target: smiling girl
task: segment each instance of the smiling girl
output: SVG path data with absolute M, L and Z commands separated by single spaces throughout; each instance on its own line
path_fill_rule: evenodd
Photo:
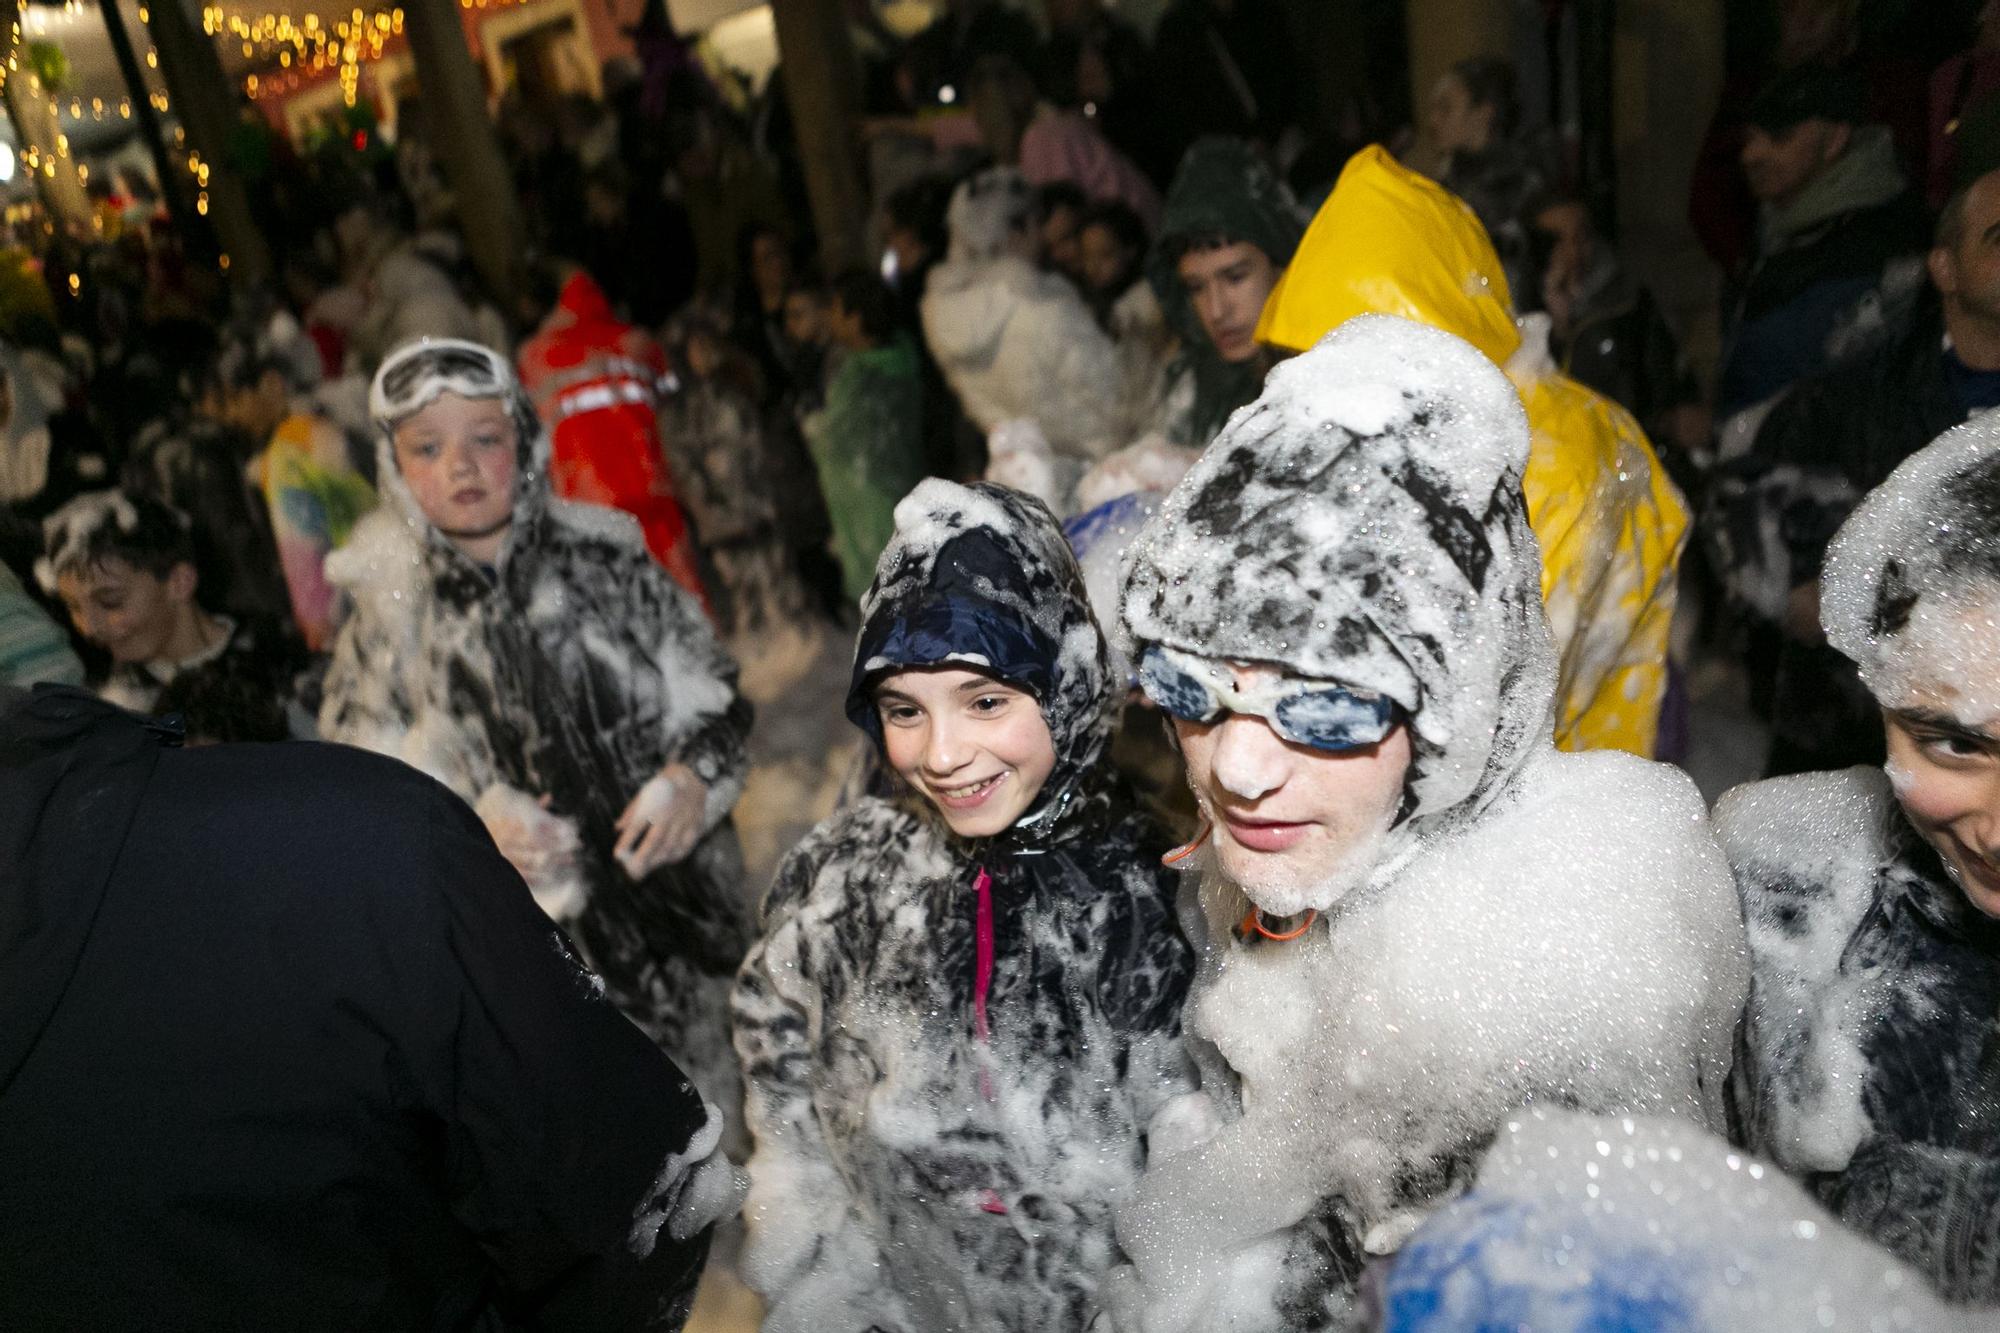
M 1771 780 L 1732 791 L 1718 807 L 1715 821 L 1744 897 L 1756 975 L 1733 1091 L 1741 1139 L 1802 1177 L 1845 1222 L 1919 1268 L 1950 1300 L 2000 1301 L 2000 784 L 2000 425 L 1985 417 L 1946 433 L 1907 461 L 1857 509 L 1831 547 L 1822 580 L 1822 619 L 1831 644 L 1854 661 L 1885 719 L 1887 770 L 1862 767 Z
M 847 708 L 904 788 L 898 799 L 867 798 L 819 826 L 786 860 L 764 906 L 764 932 L 739 977 L 733 1012 L 755 1142 L 745 1271 L 770 1304 L 764 1330 L 1082 1330 L 1115 1254 L 1109 1205 L 1145 1165 L 1147 1124 L 1162 1103 L 1193 1085 L 1179 1037 L 1180 1006 L 1193 964 L 1173 921 L 1165 836 L 1132 807 L 1105 758 L 1117 690 L 1074 558 L 1041 503 L 1001 487 L 926 481 L 902 502 L 864 611 Z

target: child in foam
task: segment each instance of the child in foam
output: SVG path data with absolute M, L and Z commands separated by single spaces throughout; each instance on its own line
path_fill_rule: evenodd
M 1116 1275 L 1113 1303 L 1119 1327 L 1150 1332 L 1324 1328 L 1351 1316 L 1366 1256 L 1391 1253 L 1432 1207 L 1455 1192 L 1500 1124 L 1523 1102 L 1716 1120 L 1748 972 L 1738 907 L 1693 786 L 1677 771 L 1618 752 L 1560 755 L 1551 743 L 1555 665 L 1519 479 L 1529 443 L 1521 402 L 1499 370 L 1459 338 L 1398 319 L 1367 315 L 1274 369 L 1258 402 L 1236 415 L 1141 533 L 1127 562 L 1122 607 L 1147 695 L 1171 718 L 1208 831 L 1190 866 L 1199 969 L 1188 1007 L 1189 1044 L 1203 1059 L 1203 1089 L 1151 1127 L 1152 1164 L 1117 1228 L 1137 1270 Z
M 1888 1246 L 1954 1301 L 2000 1301 L 2000 953 L 2000 425 L 1983 418 L 1950 431 L 1903 463 L 1851 516 L 1831 546 L 1822 579 L 1821 617 L 1831 645 L 1855 662 L 1886 723 L 1888 770 L 1861 767 L 1782 778 L 1738 788 L 1717 805 L 1716 823 L 1746 905 L 1756 982 L 1731 1103 L 1742 1139 L 1803 1179 L 1848 1225 Z
M 636 520 L 619 510 L 562 501 L 549 494 L 549 441 L 505 359 L 478 343 L 428 338 L 402 346 L 381 364 L 371 392 L 382 499 L 326 567 L 355 605 L 337 640 L 320 720 L 324 736 L 399 757 L 437 777 L 471 803 L 550 915 L 565 924 L 617 1004 L 692 1076 L 706 1097 L 729 1113 L 739 1084 L 725 1029 L 728 985 L 749 940 L 740 855 L 728 815 L 743 784 L 750 710 L 735 691 L 736 672 L 694 599 L 649 555 Z
M 227 675 L 247 699 L 248 739 L 283 740 L 303 654 L 271 624 L 213 613 L 203 604 L 190 522 L 182 513 L 150 497 L 101 490 L 78 496 L 44 520 L 45 547 L 35 571 L 43 591 L 63 601 L 77 634 L 108 653 L 112 664 L 98 691 L 104 699 L 130 710 L 147 714 L 162 708 L 163 693 L 177 683 L 185 690 L 195 683 L 189 677 Z M 310 736 L 310 716 L 299 714 L 297 733 Z
M 1060 1332 L 1088 1328 L 1102 1276 L 1116 1261 L 1111 1200 L 1140 1174 L 1149 1119 L 1194 1082 L 1178 1031 L 1192 957 L 1173 920 L 1167 838 L 1131 805 L 1105 755 L 1119 697 L 1075 561 L 1045 507 L 1005 488 L 927 480 L 903 501 L 864 611 L 847 709 L 905 788 L 897 799 L 866 798 L 817 827 L 783 864 L 764 908 L 764 932 L 740 974 L 733 1011 L 755 1140 L 745 1272 L 770 1303 L 764 1330 Z

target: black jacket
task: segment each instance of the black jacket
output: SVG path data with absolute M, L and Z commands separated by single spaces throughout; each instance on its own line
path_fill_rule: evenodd
M 1719 465 L 1712 480 L 1703 525 L 1715 567 L 1732 599 L 1772 626 L 1780 621 L 1791 589 L 1817 580 L 1828 544 L 1864 494 L 1881 484 L 1902 461 L 1968 416 L 1947 375 L 1942 316 L 1934 296 L 1928 296 L 1890 340 L 1798 386 L 1772 409 L 1747 454 Z M 1849 663 L 1832 649 L 1763 633 L 1770 681 L 1758 683 L 1777 743 L 1770 772 L 1794 771 L 1879 762 L 1881 735 L 1874 707 Z
M 178 750 L 164 733 L 76 690 L 47 690 L 0 700 L 0 1328 L 31 1329 L 679 1328 L 706 1250 L 705 1218 L 680 1206 L 692 1177 L 730 1197 L 724 1165 L 701 1165 L 721 1128 L 677 1069 L 613 1010 L 462 802 L 402 764 L 346 748 L 303 744 Z

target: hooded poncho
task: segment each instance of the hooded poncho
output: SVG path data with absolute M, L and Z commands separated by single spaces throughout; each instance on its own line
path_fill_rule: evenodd
M 750 711 L 734 690 L 736 671 L 690 596 L 648 555 L 635 521 L 619 511 L 554 500 L 547 489 L 548 439 L 503 359 L 476 343 L 426 339 L 398 350 L 378 373 L 373 398 L 382 504 L 359 523 L 348 545 L 328 559 L 328 575 L 354 598 L 354 611 L 337 639 L 320 719 L 323 736 L 403 758 L 488 812 L 549 796 L 553 813 L 575 824 L 582 845 L 574 877 L 534 886 L 545 907 L 568 928 L 620 1007 L 694 1076 L 709 1098 L 728 1109 L 736 1083 L 724 1025 L 728 981 L 748 941 L 737 840 L 727 818 L 743 782 Z M 394 461 L 393 426 L 446 392 L 507 401 L 520 440 L 513 523 L 495 569 L 483 570 L 427 521 Z M 709 788 L 703 837 L 688 857 L 635 883 L 613 862 L 614 822 L 639 788 L 669 762 L 686 764 Z
M 951 237 L 947 258 L 930 271 L 920 309 L 926 344 L 969 418 L 984 432 L 1017 418 L 1033 420 L 1058 453 L 1085 465 L 1127 442 L 1129 431 L 1119 401 L 1120 370 L 1117 349 L 1068 279 L 1040 271 L 1012 248 L 1029 219 L 1033 199 L 1018 171 L 997 167 L 973 177 L 956 189 L 947 214 Z
M 1115 693 L 1076 565 L 1048 511 L 1015 491 L 927 480 L 905 500 L 864 609 L 849 715 L 879 741 L 870 690 L 880 676 L 908 666 L 964 663 L 1034 693 L 1049 727 L 1057 762 L 1032 808 L 1007 832 L 974 844 L 955 838 L 925 803 L 867 798 L 819 826 L 784 862 L 764 907 L 764 933 L 740 975 L 733 1013 L 756 1143 L 745 1272 L 770 1303 L 765 1331 L 874 1328 L 894 1333 L 1083 1330 L 1114 1257 L 1110 1205 L 1143 1166 L 1145 1126 L 1161 1103 L 1192 1086 L 1178 1025 L 1192 959 L 1173 923 L 1165 837 L 1118 790 L 1105 759 Z
M 2000 1119 L 1994 1112 L 1995 1049 L 2000 1049 L 2000 925 L 1978 912 L 1895 801 L 1896 773 L 1858 767 L 1751 784 L 1731 792 L 1716 808 L 1716 825 L 1743 895 L 1756 974 L 1743 1051 L 1731 1088 L 1738 1137 L 1801 1176 L 1844 1221 L 1916 1266 L 1950 1299 L 2000 1301 Z M 1951 430 L 1903 463 L 1856 511 L 1834 540 L 1823 574 L 1822 618 L 1831 643 L 1855 662 L 1879 704 L 1946 712 L 1964 726 L 1991 729 L 2000 715 L 1994 610 L 2000 603 L 2000 423 L 1982 419 Z
M 1237 937 L 1249 902 L 1207 849 L 1186 863 L 1199 877 L 1199 974 L 1187 1009 L 1190 1037 L 1202 1052 L 1210 1134 L 1168 1156 L 1156 1135 L 1154 1164 L 1118 1227 L 1140 1279 L 1119 1294 L 1128 1321 L 1143 1307 L 1146 1330 L 1319 1328 L 1343 1313 L 1364 1251 L 1387 1252 L 1452 1186 L 1511 1109 L 1545 1099 L 1590 1109 L 1702 1116 L 1715 1110 L 1745 979 L 1738 908 L 1691 783 L 1676 771 L 1613 752 L 1563 756 L 1549 740 L 1554 660 L 1537 593 L 1539 560 L 1519 486 L 1528 440 L 1520 404 L 1503 375 L 1467 344 L 1435 330 L 1380 316 L 1357 318 L 1273 372 L 1259 401 L 1236 415 L 1143 531 L 1128 562 L 1123 607 L 1130 637 L 1216 660 L 1249 660 L 1391 696 L 1408 719 L 1413 755 L 1401 806 L 1350 890 L 1322 886 L 1319 917 L 1291 943 Z
M 1222 428 L 1231 412 L 1254 399 L 1262 386 L 1264 363 L 1260 357 L 1239 365 L 1225 362 L 1214 350 L 1179 276 L 1177 265 L 1185 241 L 1212 236 L 1257 246 L 1280 270 L 1290 263 L 1305 227 L 1305 217 L 1289 190 L 1248 142 L 1213 136 L 1196 142 L 1183 158 L 1165 202 L 1146 267 L 1147 278 L 1172 331 L 1181 339 L 1182 355 L 1169 376 L 1179 387 L 1168 398 L 1173 420 L 1161 423 L 1163 433 L 1172 443 L 1201 448 Z

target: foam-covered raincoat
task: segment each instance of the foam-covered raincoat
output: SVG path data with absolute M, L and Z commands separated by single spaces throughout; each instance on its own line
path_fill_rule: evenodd
M 872 683 L 902 666 L 973 664 L 1036 695 L 1050 732 L 1056 763 L 1031 808 L 1005 832 L 973 842 L 956 837 L 920 797 L 865 798 L 817 827 L 784 861 L 764 906 L 763 934 L 740 973 L 732 1010 L 755 1140 L 745 1274 L 770 1302 L 764 1333 L 1077 1333 L 1088 1326 L 1100 1280 L 1117 1259 L 1110 1209 L 1145 1164 L 1147 1124 L 1164 1102 L 1193 1086 L 1178 1027 L 1193 959 L 1172 918 L 1173 875 L 1159 864 L 1169 838 L 1131 803 L 1106 758 L 1117 689 L 1076 563 L 1047 509 L 1016 491 L 926 480 L 897 508 L 897 530 L 866 601 L 848 714 L 879 743 Z
M 1286 1333 L 1333 1328 L 1352 1316 L 1364 1253 L 1392 1253 L 1418 1220 L 1458 1189 L 1493 1134 L 1523 1102 L 1720 1121 L 1721 1091 L 1748 976 L 1738 904 L 1693 785 L 1680 771 L 1614 751 L 1560 754 L 1549 739 L 1556 665 L 1538 591 L 1540 563 L 1520 491 L 1528 428 L 1508 380 L 1464 341 L 1403 320 L 1374 315 L 1350 320 L 1309 352 L 1275 366 L 1257 403 L 1236 414 L 1141 532 L 1127 561 L 1121 613 L 1131 640 L 1215 661 L 1273 662 L 1291 676 L 1386 696 L 1404 718 L 1410 757 L 1392 817 L 1346 842 L 1341 867 L 1308 884 L 1238 883 L 1214 849 L 1223 831 L 1186 858 L 1199 908 L 1182 913 L 1201 959 L 1185 1017 L 1210 1110 L 1170 1141 L 1156 1124 L 1147 1175 L 1118 1224 L 1139 1276 L 1115 1279 L 1119 1327 L 1137 1333 Z M 1246 915 L 1295 892 L 1319 914 L 1291 933 L 1273 934 Z M 1280 819 L 1356 815 L 1311 790 L 1252 813 Z
M 1737 1137 L 1801 1178 L 1848 1225 L 1912 1263 L 1949 1300 L 2000 1302 L 2000 922 L 1976 907 L 1952 866 L 1899 805 L 1896 788 L 1912 779 L 1889 767 L 1801 774 L 1738 787 L 1717 804 L 1716 825 L 1745 902 L 1756 977 L 1731 1090 Z M 1822 578 L 1821 618 L 1831 646 L 1852 660 L 1878 706 L 1990 733 L 1996 714 L 1990 609 L 2000 577 L 2000 425 L 1988 416 L 1954 428 L 1901 464 L 1850 516 L 1829 549 Z M 1961 769 L 1952 779 L 1983 781 L 1990 760 L 1967 748 L 1932 762 Z M 1954 818 L 1948 827 L 1972 855 L 1989 855 L 1977 822 Z
M 434 776 L 482 812 L 507 813 L 549 797 L 551 813 L 573 824 L 581 845 L 564 874 L 530 883 L 543 907 L 566 927 L 619 1006 L 692 1076 L 708 1098 L 733 1113 L 737 1078 L 726 1035 L 727 986 L 749 940 L 740 851 L 729 814 L 743 785 L 751 707 L 736 691 L 736 670 L 694 599 L 652 559 L 630 514 L 559 500 L 548 492 L 549 440 L 503 359 L 480 345 L 435 339 L 395 352 L 377 383 L 378 504 L 327 562 L 328 577 L 351 597 L 354 609 L 337 637 L 320 716 L 321 736 L 394 756 Z M 505 397 L 518 428 L 519 454 L 512 527 L 494 567 L 477 565 L 429 522 L 396 465 L 391 407 L 448 391 L 470 398 Z M 634 881 L 614 860 L 615 821 L 636 792 L 669 762 L 685 764 L 707 787 L 701 838 L 685 858 Z M 379 390 L 401 364 L 434 367 L 392 403 Z
M 1369 147 L 1351 160 L 1266 305 L 1258 339 L 1294 351 L 1306 349 L 1343 321 L 1366 312 L 1393 314 L 1435 326 L 1467 340 L 1508 373 L 1527 409 L 1532 442 L 1522 485 L 1543 558 L 1542 590 L 1560 661 L 1554 735 L 1564 749 L 1619 748 L 1650 757 L 1656 740 L 1668 638 L 1677 595 L 1676 568 L 1687 530 L 1687 508 L 1638 425 L 1624 409 L 1558 372 L 1547 352 L 1545 325 L 1516 329 L 1502 266 L 1471 208 L 1432 182 L 1399 166 L 1381 148 Z

